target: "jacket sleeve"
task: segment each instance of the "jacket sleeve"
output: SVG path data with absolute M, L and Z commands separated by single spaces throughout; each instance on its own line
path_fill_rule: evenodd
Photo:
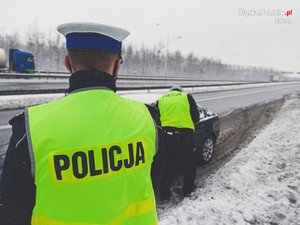
M 154 107 L 146 104 L 147 107 L 152 117 L 156 124 L 157 134 L 157 152 L 155 156 L 154 157 L 151 170 L 151 177 L 154 190 L 156 191 L 159 185 L 162 176 L 164 157 L 164 151 L 163 132 L 161 126 L 159 114 L 157 109 Z
M 155 106 L 157 110 L 158 116 L 160 118 L 159 103 L 158 99 L 155 103 Z M 160 120 L 160 119 L 159 118 L 159 120 Z
M 0 224 L 13 225 L 29 225 L 31 220 L 32 210 L 35 204 L 35 192 L 36 190 L 31 172 L 31 164 L 26 134 L 24 113 L 13 118 L 10 122 L 12 126 L 12 134 L 9 145 L 7 150 L 3 168 L 1 184 L 2 206 L 0 210 Z
M 197 105 L 192 95 L 188 94 L 188 99 L 190 106 L 190 112 L 192 119 L 194 123 L 194 124 L 198 122 L 200 118 L 200 117 Z

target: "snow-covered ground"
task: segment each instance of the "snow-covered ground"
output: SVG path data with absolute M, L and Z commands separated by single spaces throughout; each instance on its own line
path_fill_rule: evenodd
M 66 95 L 64 94 L 29 94 L 25 95 L 16 95 L 0 96 L 0 110 L 9 109 L 15 109 L 22 108 L 45 103 L 58 99 L 62 98 Z
M 66 95 L 64 94 L 28 94 L 26 95 L 16 95 L 0 96 L 0 110 L 17 109 L 45 103 L 62 98 Z M 147 103 L 151 103 L 156 101 L 163 92 L 155 93 L 140 92 L 136 91 L 138 92 L 122 92 L 118 94 L 124 97 L 140 101 Z
M 278 116 L 273 122 L 263 129 L 249 145 L 243 149 L 229 162 L 214 174 L 202 181 L 201 186 L 193 193 L 191 197 L 185 199 L 175 206 L 167 204 L 159 210 L 159 225 L 194 225 L 198 224 L 209 225 L 242 225 L 246 224 L 273 225 L 300 225 L 300 96 L 293 95 L 283 106 Z
M 15 109 L 22 108 L 45 103 L 62 98 L 66 95 L 64 94 L 28 94 L 26 95 L 16 95 L 0 96 L 0 110 L 9 109 Z M 157 101 L 157 100 L 164 92 L 162 91 L 158 92 L 149 93 L 146 91 L 126 91 L 122 92 L 118 92 L 118 94 L 126 98 L 144 102 L 147 103 L 151 103 Z

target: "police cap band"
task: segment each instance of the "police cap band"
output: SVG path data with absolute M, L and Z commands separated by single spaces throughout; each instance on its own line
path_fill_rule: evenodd
M 130 33 L 126 30 L 117 27 L 106 25 L 94 23 L 68 23 L 57 26 L 57 30 L 66 37 L 67 50 L 92 50 L 106 52 L 110 52 L 121 53 L 122 49 L 122 42 Z

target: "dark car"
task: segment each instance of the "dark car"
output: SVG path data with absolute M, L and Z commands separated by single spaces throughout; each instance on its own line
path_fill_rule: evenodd
M 198 104 L 197 104 L 200 116 L 200 121 L 195 125 L 194 142 L 196 148 L 197 158 L 198 164 L 206 164 L 210 162 L 213 158 L 215 151 L 215 146 L 220 130 L 220 119 L 218 115 L 210 110 L 205 108 Z
M 195 124 L 194 142 L 195 148 L 196 146 L 197 162 L 200 166 L 201 165 L 209 163 L 213 158 L 215 151 L 215 145 L 220 132 L 220 119 L 217 113 L 214 112 L 201 106 L 201 105 L 197 104 L 198 109 L 200 118 L 199 122 Z M 154 107 L 157 107 L 155 102 L 150 104 Z

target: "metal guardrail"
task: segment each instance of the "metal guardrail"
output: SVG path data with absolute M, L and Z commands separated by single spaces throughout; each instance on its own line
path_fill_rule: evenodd
M 3 79 L 69 79 L 70 75 L 67 73 L 65 73 L 59 72 L 60 73 L 52 72 L 47 73 L 31 74 L 15 73 L 9 72 L 1 72 L 0 75 L 0 80 Z M 151 76 L 131 75 L 119 75 L 118 80 L 140 81 L 171 81 L 169 82 L 176 81 L 193 81 L 197 82 L 204 81 L 217 81 L 219 80 L 207 79 L 201 79 L 190 77 L 183 78 L 175 77 Z M 229 81 L 227 82 L 235 82 L 233 81 L 227 80 Z
M 12 95 L 33 94 L 48 94 L 63 93 L 67 93 L 69 89 L 60 88 L 62 89 L 40 89 L 24 90 L 20 89 L 16 90 L 0 90 L 0 96 L 7 95 Z M 172 86 L 170 85 L 160 85 L 158 86 L 147 86 L 127 87 L 117 87 L 117 91 L 128 91 L 143 90 L 147 90 L 168 89 Z M 241 83 L 221 84 L 216 84 L 196 85 L 180 85 L 184 88 L 191 88 L 208 87 L 229 86 L 239 85 L 256 84 L 260 84 L 258 83 L 249 82 L 247 83 Z M 261 82 L 261 84 L 264 83 L 270 83 L 268 82 Z
M 120 84 L 117 89 L 119 91 L 127 91 L 142 90 L 167 89 L 171 87 L 172 82 L 182 82 L 181 86 L 185 88 L 200 87 L 212 87 L 225 86 L 240 85 L 264 83 L 270 83 L 268 82 L 258 82 L 226 81 L 208 80 L 187 78 L 163 77 L 152 77 L 140 76 L 126 75 L 122 75 L 118 77 L 119 81 L 126 81 L 126 86 Z M 0 83 L 2 79 L 31 80 L 44 79 L 62 79 L 66 81 L 71 76 L 68 74 L 57 74 L 53 71 L 51 75 L 47 74 L 27 74 L 7 72 L 1 72 L 0 75 Z M 26 89 L 0 90 L 0 95 L 11 95 L 34 94 L 45 94 L 64 93 L 68 93 L 68 88 L 53 88 L 35 89 L 37 88 L 30 89 Z M 135 81 L 145 81 L 145 84 L 139 85 L 133 85 Z M 212 83 L 202 83 L 207 81 Z M 200 84 L 196 82 L 203 82 Z
M 9 73 L 0 73 L 0 79 L 34 79 L 38 78 L 51 79 L 67 79 L 71 76 L 69 75 L 56 75 L 36 74 L 31 74 L 15 73 L 11 73 L 7 72 Z

